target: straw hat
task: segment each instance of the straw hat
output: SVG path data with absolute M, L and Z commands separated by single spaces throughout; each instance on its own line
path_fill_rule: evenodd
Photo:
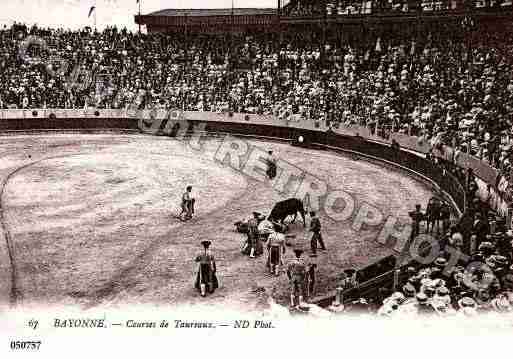
M 428 298 L 425 293 L 424 293 L 421 292 L 416 295 L 416 298 L 419 304 L 427 304 Z
M 496 297 L 498 298 L 493 299 L 491 303 L 493 308 L 496 312 L 503 313 L 511 312 L 513 309 L 507 297 L 503 296 Z
M 473 298 L 469 297 L 464 297 L 457 301 L 459 309 L 470 308 L 475 308 L 477 307 L 477 303 L 476 302 Z
M 434 262 L 435 266 L 436 266 L 442 269 L 447 265 L 447 261 L 446 259 L 442 257 L 438 257 Z
M 416 295 L 416 291 L 414 286 L 410 283 L 407 283 L 407 284 L 403 286 L 402 290 L 405 296 L 408 297 L 413 297 Z

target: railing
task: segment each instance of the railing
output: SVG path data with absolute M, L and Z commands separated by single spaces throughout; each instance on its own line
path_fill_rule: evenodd
M 341 126 L 330 130 L 324 121 L 303 120 L 296 117 L 281 119 L 271 115 L 260 115 L 236 113 L 223 113 L 156 110 L 130 110 L 104 109 L 100 110 L 92 109 L 68 110 L 46 109 L 36 110 L 0 110 L 0 131 L 25 130 L 70 129 L 128 129 L 137 130 L 139 119 L 149 120 L 169 118 L 207 123 L 212 130 L 221 130 L 229 132 L 235 129 L 240 133 L 246 132 L 284 138 L 293 138 L 300 133 L 310 136 L 317 143 L 337 148 L 356 151 L 396 163 L 423 175 L 429 178 L 439 185 L 441 189 L 450 195 L 461 211 L 465 208 L 465 192 L 458 180 L 439 165 L 425 159 L 423 155 L 431 149 L 427 141 L 420 141 L 417 137 L 396 133 L 385 139 L 372 133 L 369 128 L 358 126 Z M 475 174 L 484 181 L 494 186 L 497 175 L 497 171 L 486 163 L 466 154 L 460 154 L 457 165 L 465 168 L 472 168 Z M 434 153 L 442 159 L 452 163 L 452 149 L 446 147 L 443 153 Z M 398 153 L 389 146 L 393 138 L 404 150 Z M 500 199 L 499 204 L 503 211 L 507 205 L 506 201 Z

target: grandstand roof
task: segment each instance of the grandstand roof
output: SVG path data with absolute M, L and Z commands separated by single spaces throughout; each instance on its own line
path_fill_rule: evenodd
M 193 17 L 208 16 L 230 16 L 233 10 L 233 15 L 238 16 L 265 15 L 271 15 L 276 14 L 277 10 L 273 8 L 221 8 L 217 9 L 166 9 L 153 12 L 146 16 L 189 16 Z

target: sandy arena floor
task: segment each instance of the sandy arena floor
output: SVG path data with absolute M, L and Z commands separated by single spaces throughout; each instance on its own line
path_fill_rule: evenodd
M 286 303 L 288 287 L 285 274 L 277 278 L 267 275 L 264 266 L 265 258 L 250 259 L 240 253 L 241 234 L 235 232 L 233 222 L 249 216 L 255 210 L 267 212 L 280 197 L 268 183 L 261 183 L 214 161 L 212 156 L 219 144 L 219 139 L 210 139 L 201 154 L 171 138 L 136 135 L 111 135 L 46 134 L 40 135 L 0 137 L 0 178 L 6 180 L 2 201 L 5 212 L 5 230 L 9 231 L 14 251 L 14 262 L 19 304 L 77 304 L 85 307 L 141 303 L 157 305 L 207 303 L 214 305 L 228 305 L 232 308 L 252 310 L 261 304 L 263 288 L 280 302 Z M 249 141 L 267 151 L 272 148 L 277 156 L 327 181 L 332 188 L 339 188 L 354 195 L 358 204 L 366 202 L 382 210 L 385 215 L 398 214 L 405 224 L 408 220 L 407 213 L 418 203 L 426 203 L 431 194 L 431 189 L 399 171 L 388 169 L 379 164 L 327 152 L 296 148 L 286 144 Z M 321 252 L 317 259 L 319 272 L 319 288 L 326 290 L 334 288 L 336 273 L 347 267 L 361 267 L 393 252 L 374 240 L 378 227 L 365 228 L 357 233 L 351 230 L 351 221 L 337 222 L 321 216 L 327 252 Z M 201 298 L 193 288 L 196 266 L 193 260 L 201 251 L 200 240 L 212 239 L 221 287 L 211 297 Z M 192 184 L 197 201 L 196 216 L 191 222 L 184 223 L 175 218 L 181 194 L 186 184 Z M 302 226 L 298 224 L 291 227 L 301 244 L 308 248 Z M 285 258 L 293 256 L 289 248 Z

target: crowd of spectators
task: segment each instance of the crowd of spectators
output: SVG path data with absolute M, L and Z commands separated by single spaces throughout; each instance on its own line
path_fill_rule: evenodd
M 447 259 L 443 257 L 438 258 L 431 267 L 425 267 L 419 270 L 413 266 L 408 268 L 410 276 L 401 289 L 384 299 L 378 314 L 385 316 L 391 316 L 405 314 L 437 314 L 442 316 L 455 315 L 473 316 L 479 313 L 493 312 L 500 313 L 511 313 L 513 309 L 513 272 L 510 267 L 511 261 L 496 248 L 503 242 L 511 241 L 513 237 L 512 233 L 504 234 L 490 235 L 490 241 L 485 241 L 479 246 L 475 256 L 476 262 L 475 267 L 466 268 L 462 266 L 455 267 L 449 274 L 443 276 L 442 272 L 447 264 Z M 478 267 L 477 263 L 483 264 Z
M 497 216 L 486 203 L 475 197 L 459 221 L 450 227 L 446 234 L 442 231 L 438 237 L 439 256 L 429 264 L 420 266 L 415 264 L 405 266 L 395 292 L 378 300 L 381 305 L 377 313 L 384 316 L 391 316 L 416 313 L 446 316 L 451 315 L 473 316 L 479 313 L 513 313 L 513 271 L 512 252 L 513 231 L 508 229 L 505 217 Z M 462 253 L 457 263 L 451 264 L 455 253 Z M 469 190 L 474 186 L 471 179 Z M 439 227 L 435 227 L 437 233 Z
M 477 184 L 474 176 L 470 173 L 466 187 L 471 200 L 461 218 L 449 221 L 450 216 L 444 214 L 445 203 L 435 197 L 431 198 L 424 211 L 418 205 L 415 211 L 410 213 L 414 228 L 420 228 L 420 232 L 413 234 L 409 246 L 413 246 L 413 236 L 428 234 L 435 239 L 436 244 L 418 251 L 423 263 L 416 258 L 402 258 L 403 264 L 391 270 L 397 273 L 386 281 L 371 281 L 370 287 L 366 288 L 365 282 L 357 284 L 352 278 L 347 286 L 347 278 L 356 277 L 353 270 L 346 270 L 339 286 L 347 292 L 349 288 L 353 293 L 342 308 L 334 307 L 345 312 L 354 312 L 375 313 L 384 317 L 392 317 L 413 315 L 452 316 L 472 317 L 480 313 L 513 313 L 513 232 L 508 225 L 506 217 L 497 215 L 486 201 L 475 195 Z M 390 270 L 389 257 L 370 267 L 384 267 Z M 363 292 L 370 294 L 358 297 Z M 361 284 L 363 287 L 354 292 Z M 432 256 L 430 261 L 424 262 Z
M 399 36 L 377 31 L 343 37 L 309 31 L 303 32 L 209 35 L 173 34 L 142 34 L 111 28 L 98 32 L 88 28 L 77 31 L 31 27 L 18 24 L 0 31 L 0 109 L 80 108 L 176 108 L 192 111 L 237 112 L 285 116 L 299 120 L 325 121 L 332 126 L 365 125 L 385 137 L 395 132 L 417 135 L 434 145 L 447 144 L 456 150 L 455 157 L 461 152 L 470 153 L 509 174 L 511 170 L 513 111 L 513 34 L 511 24 L 496 26 L 465 24 L 442 25 L 433 31 L 419 31 L 413 36 Z M 462 267 L 456 267 L 449 277 L 440 274 L 449 257 L 443 253 L 430 267 L 410 268 L 411 274 L 402 290 L 385 299 L 380 312 L 387 316 L 403 310 L 447 312 L 458 307 L 465 315 L 480 310 L 510 310 L 513 290 L 511 247 L 512 233 L 506 231 L 503 219 L 497 221 L 479 200 L 471 176 L 457 171 L 461 182 L 466 182 L 468 208 L 460 222 L 441 237 L 442 248 L 450 247 L 464 248 L 474 261 L 485 263 L 487 270 L 477 269 L 470 274 Z M 481 284 L 484 280 L 489 284 L 484 290 Z
M 0 31 L 0 108 L 125 108 L 129 106 L 171 108 L 196 111 L 237 112 L 279 115 L 308 120 L 324 120 L 333 125 L 364 125 L 383 136 L 398 132 L 421 136 L 435 146 L 444 143 L 456 149 L 455 155 L 466 152 L 478 157 L 509 174 L 511 169 L 513 98 L 513 33 L 510 25 L 493 29 L 483 23 L 479 29 L 472 22 L 421 29 L 413 36 L 399 36 L 376 32 L 364 36 L 356 34 L 343 38 L 315 31 L 266 34 L 193 35 L 189 34 L 138 34 L 112 28 L 99 32 L 86 28 L 79 31 L 33 28 L 18 24 Z

